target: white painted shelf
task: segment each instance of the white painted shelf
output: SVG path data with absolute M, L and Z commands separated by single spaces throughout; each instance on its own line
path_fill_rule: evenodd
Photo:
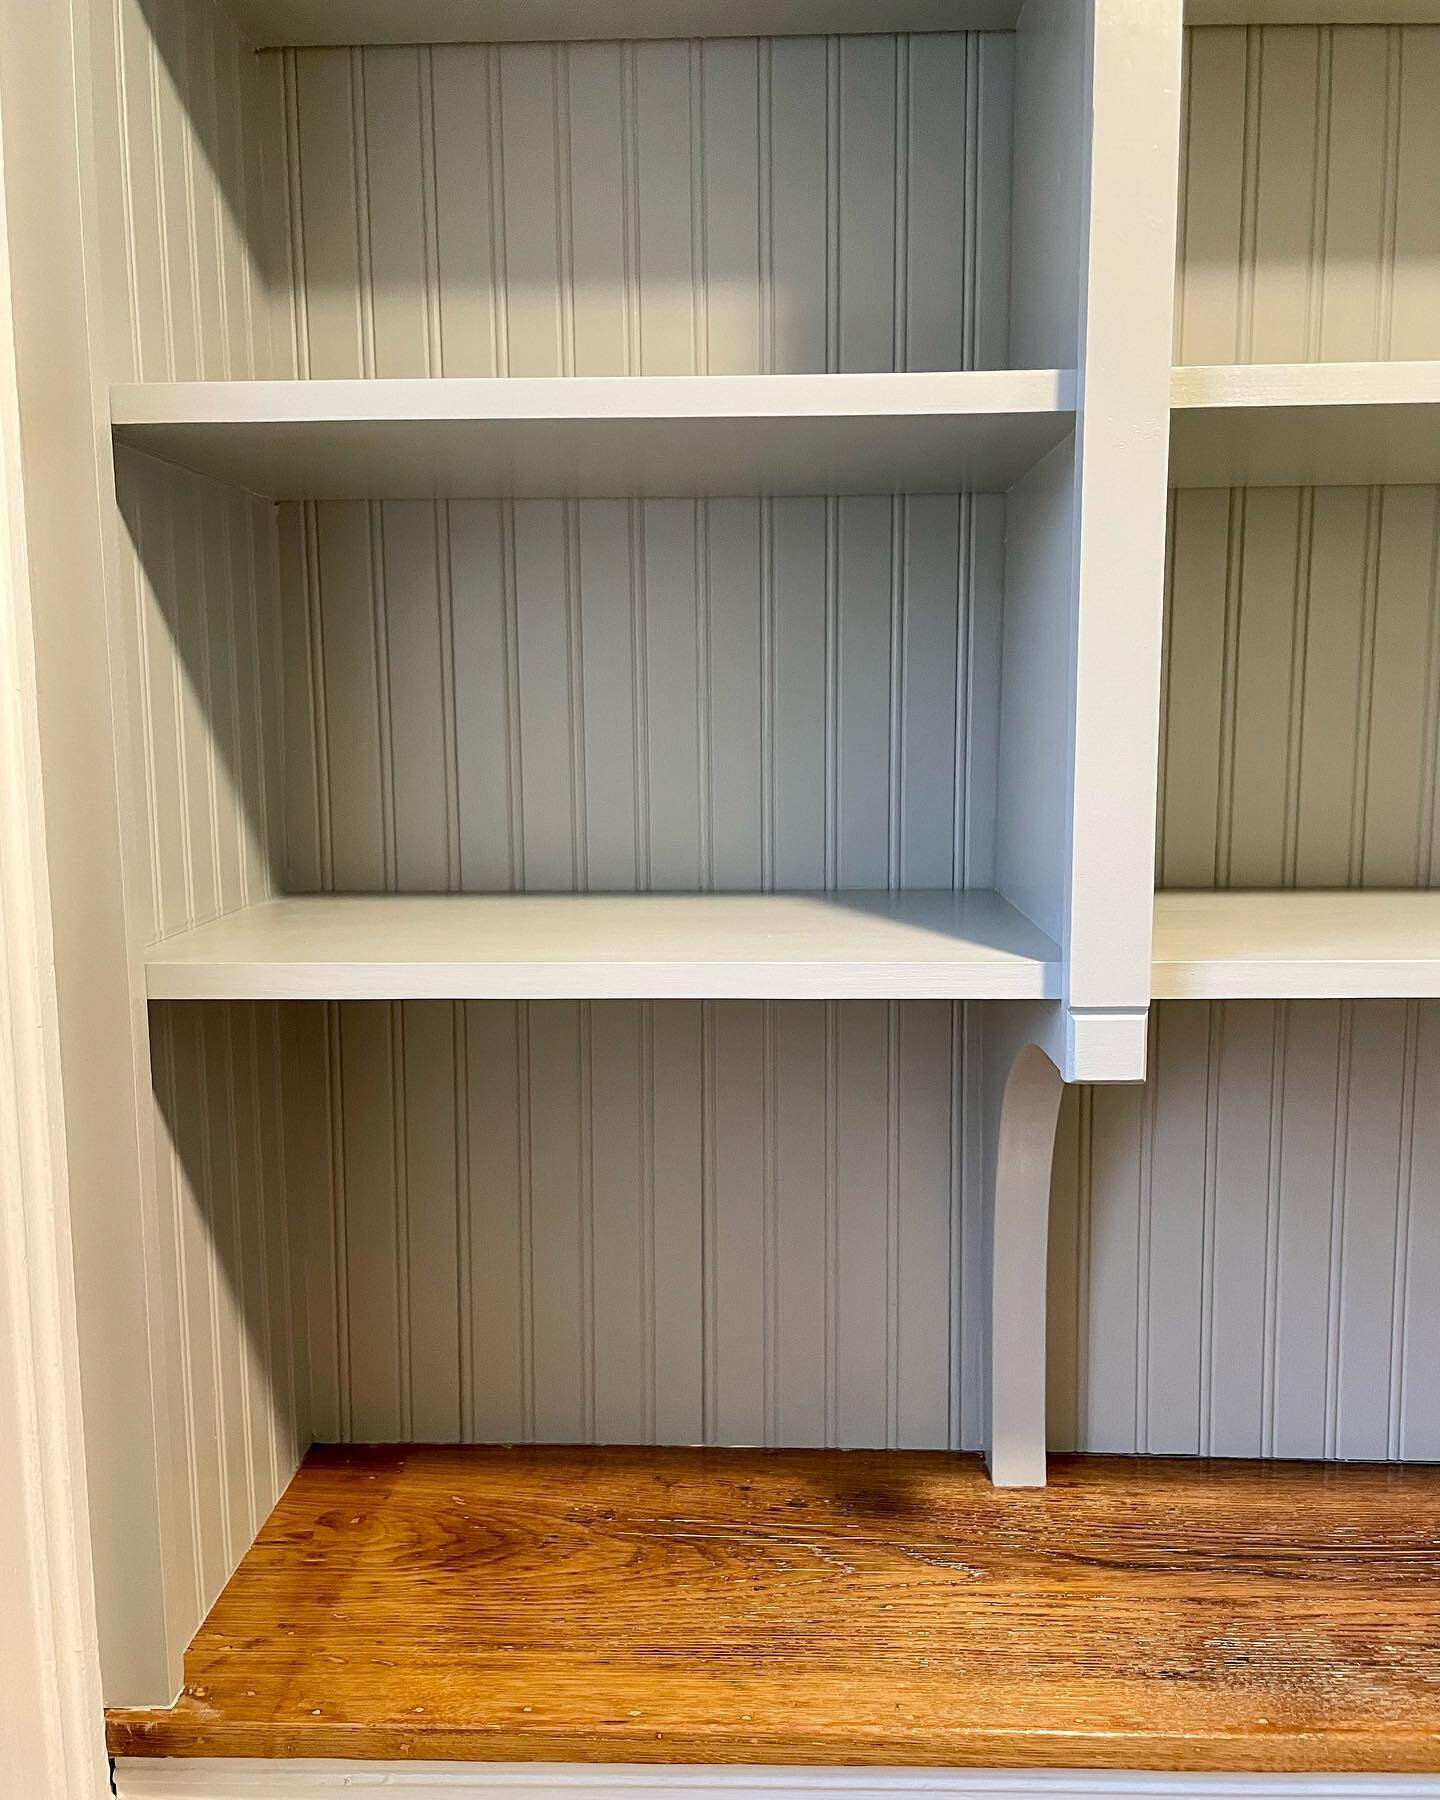
M 146 953 L 147 987 L 151 999 L 662 998 L 1049 998 L 1059 993 L 1059 951 L 1051 941 L 1016 910 L 990 891 L 921 891 L 899 894 L 852 892 L 828 895 L 315 897 L 274 900 L 172 938 Z
M 1283 892 L 1165 892 L 1156 895 L 1153 992 L 1156 999 L 1424 997 L 1440 995 L 1440 892 Z
M 1186 0 L 1185 17 L 1188 25 L 1387 25 L 1424 24 L 1440 22 L 1440 0 Z
M 1172 378 L 1171 486 L 1178 487 L 1399 484 L 1440 482 L 1440 362 L 1222 365 L 1175 368 Z
M 116 438 L 167 461 L 276 500 L 346 498 L 724 496 L 1003 491 L 1073 431 L 1074 373 L 1026 370 L 925 374 L 454 379 L 170 383 L 119 386 L 112 393 Z
M 849 0 L 225 0 L 229 10 L 257 47 L 628 38 L 669 38 L 1005 29 L 1014 27 L 1021 0 Z

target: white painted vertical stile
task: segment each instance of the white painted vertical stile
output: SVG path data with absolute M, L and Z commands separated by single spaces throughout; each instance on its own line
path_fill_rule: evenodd
M 1063 1072 L 1072 1077 L 1133 1080 L 1143 1074 L 1149 982 L 1151 900 L 1165 539 L 1163 502 L 1168 454 L 1168 369 L 1171 343 L 1179 129 L 1181 24 L 1179 0 L 1093 0 L 1090 23 L 1086 217 L 1082 248 L 1080 354 L 1081 401 L 1076 440 L 1076 539 L 1071 760 L 1074 795 L 1068 826 L 1067 982 Z

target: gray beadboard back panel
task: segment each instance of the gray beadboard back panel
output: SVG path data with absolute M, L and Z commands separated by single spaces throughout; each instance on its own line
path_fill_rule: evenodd
M 116 164 L 104 170 L 114 189 L 100 222 L 107 241 L 110 374 L 113 381 L 219 380 L 292 375 L 290 277 L 285 245 L 283 116 L 280 73 L 273 60 L 254 55 L 224 6 L 212 0 L 93 0 L 97 21 L 108 11 L 108 25 L 97 22 L 96 51 L 113 60 L 116 85 Z
M 1440 354 L 1440 127 L 1440 27 L 1433 26 L 1204 28 L 1188 33 L 1175 346 L 1179 363 L 1428 359 Z
M 987 497 L 685 502 L 347 503 L 282 508 L 281 546 L 285 681 L 284 803 L 291 891 L 746 890 L 987 886 L 993 878 L 1004 501 Z
M 1161 886 L 1175 888 L 1428 888 L 1440 879 L 1440 488 L 1186 490 L 1173 495 L 1157 876 Z
M 294 1060 L 286 1009 L 270 1003 L 154 1006 L 150 1008 L 160 1249 L 154 1298 L 157 1351 L 166 1357 L 177 1494 L 167 1552 L 165 1605 L 180 1641 L 194 1632 L 287 1485 L 311 1440 L 299 1281 L 291 1245 L 293 1197 L 287 1193 L 286 1125 Z
M 1144 1088 L 1079 1089 L 1066 1097 L 1057 1159 L 1050 1292 L 1050 1431 L 1054 1445 L 1106 1452 L 1312 1458 L 1440 1460 L 1440 1306 L 1440 1004 L 1433 1001 L 1168 1003 L 1155 1008 L 1150 1081 Z
M 303 1243 L 314 1429 L 319 1438 L 943 1447 L 976 1443 L 978 1359 L 968 1338 L 979 1271 L 975 1009 L 934 1003 L 543 1003 L 322 1004 L 301 1009 L 299 1078 L 306 1091 L 328 1096 L 328 1118 L 307 1114 L 290 1228 Z
M 273 508 L 251 497 L 121 448 L 115 456 L 127 618 L 126 645 L 144 766 L 144 856 L 133 871 L 140 898 L 139 930 L 146 945 L 269 897 L 277 890 L 283 860 L 284 820 L 279 781 L 282 726 L 277 566 Z
M 1004 368 L 1007 360 L 1013 39 L 1006 33 L 926 36 L 292 51 L 259 60 L 283 67 L 296 360 L 300 374 L 317 377 L 668 374 Z

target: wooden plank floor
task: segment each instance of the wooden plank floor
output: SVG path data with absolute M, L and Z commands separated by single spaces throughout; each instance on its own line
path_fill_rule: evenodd
M 113 1711 L 108 1735 L 114 1755 L 1310 1770 L 1440 1771 L 1440 1470 L 1056 1458 L 1049 1490 L 997 1493 L 974 1460 L 929 1454 L 403 1448 L 313 1451 L 191 1647 L 184 1697 L 170 1712 Z

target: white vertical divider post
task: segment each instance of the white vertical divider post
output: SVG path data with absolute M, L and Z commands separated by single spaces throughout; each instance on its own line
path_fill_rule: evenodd
M 1076 365 L 1080 387 L 1076 436 L 1012 489 L 1008 508 L 998 878 L 1003 893 L 1063 943 L 1064 999 L 1047 1009 L 990 1010 L 984 1068 L 987 1270 L 990 1288 L 985 1446 L 997 1485 L 1040 1485 L 1045 1479 L 1046 1247 L 1049 1177 L 1061 1082 L 1124 1082 L 1144 1079 L 1149 1009 L 1182 50 L 1182 0 L 1028 0 L 1018 27 L 1012 363 Z M 1034 1060 L 1042 1050 L 1056 1074 L 1047 1079 Z

